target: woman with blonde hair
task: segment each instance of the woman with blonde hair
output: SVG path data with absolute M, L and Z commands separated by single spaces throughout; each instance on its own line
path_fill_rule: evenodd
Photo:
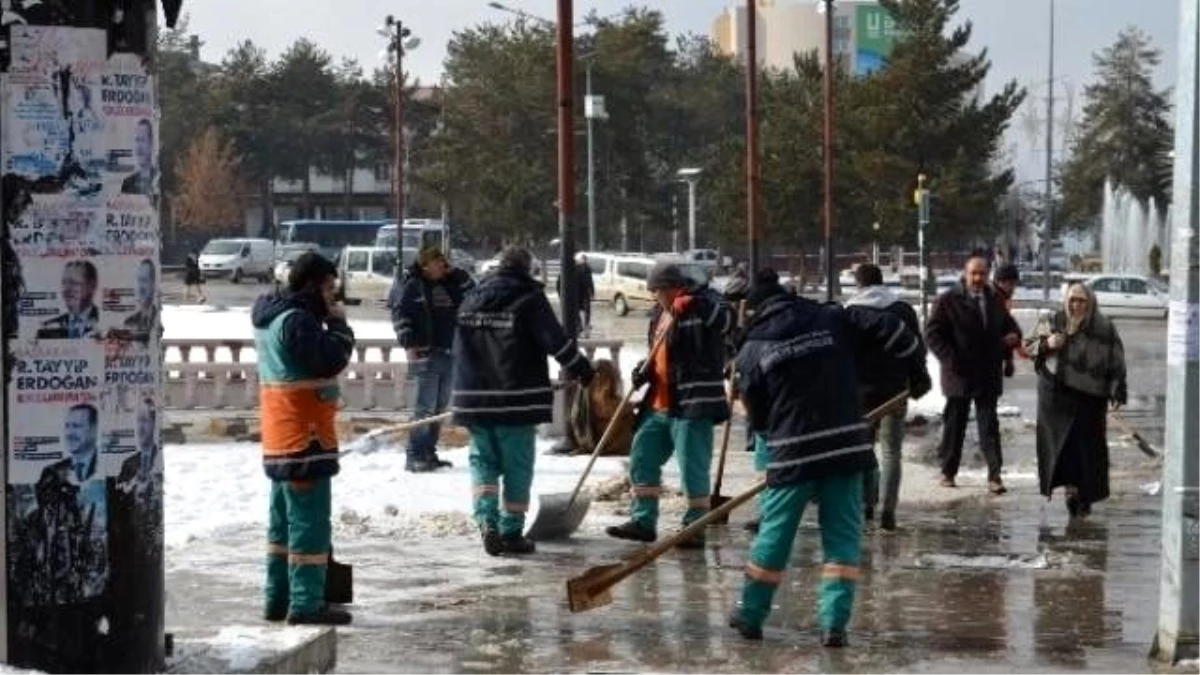
M 1126 371 L 1122 342 L 1114 324 L 1098 310 L 1094 292 L 1083 283 L 1073 283 L 1068 287 L 1062 309 L 1043 315 L 1026 346 L 1039 376 L 1037 431 L 1037 454 L 1041 493 L 1049 500 L 1055 487 L 1064 487 L 1067 509 L 1072 517 L 1089 515 L 1091 505 L 1109 497 L 1109 461 L 1106 434 L 1106 416 L 1109 405 L 1115 410 L 1126 402 Z

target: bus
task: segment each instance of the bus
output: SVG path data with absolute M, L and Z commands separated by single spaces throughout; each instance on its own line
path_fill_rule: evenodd
M 370 246 L 375 240 L 379 229 L 388 222 L 383 220 L 341 221 L 337 220 L 292 220 L 280 222 L 277 244 L 298 244 L 305 243 L 318 245 L 321 253 L 332 260 L 336 258 L 342 249 L 347 246 Z
M 448 227 L 443 221 L 430 219 L 405 219 L 402 226 L 403 240 L 404 267 L 410 266 L 415 259 L 417 252 L 423 248 L 436 248 L 449 255 L 449 236 Z M 374 247 L 395 250 L 397 246 L 397 228 L 395 223 L 387 223 L 377 229 Z

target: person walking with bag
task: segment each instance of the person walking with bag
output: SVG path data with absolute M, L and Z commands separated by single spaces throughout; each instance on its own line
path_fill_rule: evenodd
M 1076 283 L 1069 287 L 1062 309 L 1042 317 L 1026 346 L 1038 374 L 1037 453 L 1040 493 L 1049 500 L 1055 488 L 1064 487 L 1066 506 L 1071 517 L 1088 515 L 1093 504 L 1109 497 L 1109 455 L 1107 441 L 1107 408 L 1117 409 L 1127 402 L 1126 369 L 1122 340 L 1114 324 L 1098 310 L 1094 293 L 1087 285 Z

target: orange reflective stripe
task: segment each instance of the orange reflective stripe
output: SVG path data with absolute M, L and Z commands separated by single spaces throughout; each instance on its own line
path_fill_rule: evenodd
M 631 495 L 635 497 L 649 497 L 658 498 L 661 494 L 662 490 L 660 486 L 634 485 L 631 488 Z
M 688 499 L 688 504 L 689 508 L 696 509 L 702 508 L 707 509 L 712 501 L 708 495 L 701 497 L 693 497 Z
M 837 563 L 825 563 L 822 570 L 822 577 L 829 579 L 837 579 L 858 580 L 860 573 L 859 567 Z
M 478 484 L 474 486 L 474 492 L 475 496 L 487 495 L 490 494 L 499 494 L 499 486 L 494 484 Z
M 336 422 L 337 400 L 322 400 L 315 390 L 262 388 L 260 392 L 260 414 L 263 454 L 269 457 L 284 455 L 305 450 L 315 440 L 323 449 L 335 449 L 337 445 Z
M 289 552 L 288 557 L 289 564 L 298 565 L 327 565 L 329 556 L 329 552 L 319 553 L 303 553 Z
M 782 570 L 769 570 L 758 566 L 753 563 L 748 563 L 746 569 L 746 575 L 752 579 L 774 585 L 779 585 L 782 581 Z
M 289 390 L 308 390 L 319 389 L 331 386 L 337 386 L 339 381 L 331 379 L 326 379 L 322 380 L 279 381 L 264 381 L 260 382 L 260 389 Z
M 268 543 L 267 546 L 267 554 L 270 556 L 284 556 L 288 554 L 288 549 L 286 544 Z
M 523 513 L 528 511 L 528 503 L 523 503 L 503 502 L 503 509 L 506 511 L 516 513 Z

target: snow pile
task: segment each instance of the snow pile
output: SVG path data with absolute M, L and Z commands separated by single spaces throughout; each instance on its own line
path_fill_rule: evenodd
M 475 531 L 471 519 L 472 493 L 467 447 L 441 451 L 439 456 L 454 463 L 454 467 L 434 473 L 415 474 L 404 471 L 405 456 L 402 448 L 391 448 L 367 455 L 348 455 L 341 460 L 341 471 L 333 483 L 333 521 L 337 531 L 362 536 L 393 536 L 398 535 L 446 537 Z M 175 547 L 248 529 L 260 529 L 266 526 L 269 484 L 262 471 L 260 449 L 256 444 L 167 446 L 165 453 L 166 470 L 165 491 L 166 544 Z M 553 442 L 539 439 L 532 495 L 572 491 L 589 458 L 543 455 Z M 599 458 L 584 488 L 624 473 L 624 458 Z M 536 516 L 536 499 L 527 520 L 531 523 Z

